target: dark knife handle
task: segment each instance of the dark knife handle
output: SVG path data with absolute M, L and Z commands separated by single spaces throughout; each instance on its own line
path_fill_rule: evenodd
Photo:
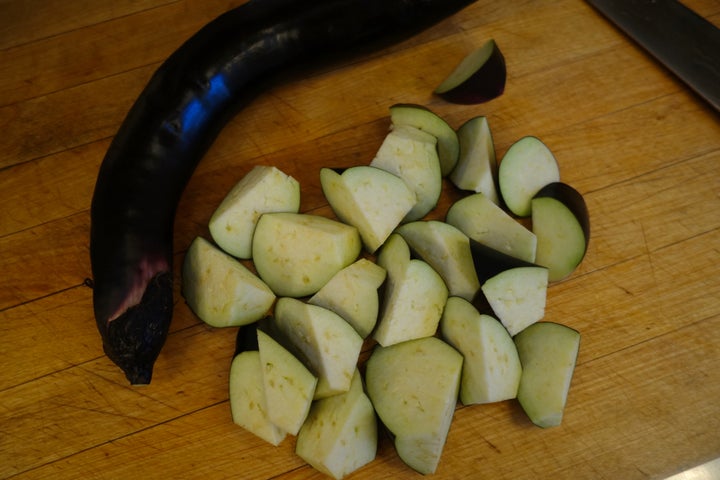
M 720 113 L 720 29 L 686 6 L 675 0 L 586 0 L 629 37 L 643 47 L 662 64 L 682 80 Z

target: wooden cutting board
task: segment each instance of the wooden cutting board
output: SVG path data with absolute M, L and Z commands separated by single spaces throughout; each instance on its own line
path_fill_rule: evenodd
M 192 237 L 207 234 L 207 220 L 227 190 L 255 164 L 276 165 L 302 183 L 302 211 L 331 215 L 319 186 L 318 169 L 369 163 L 389 126 L 388 107 L 402 101 L 429 106 L 456 127 L 475 115 L 487 115 L 500 159 L 511 143 L 525 135 L 539 136 L 556 153 L 563 179 L 584 194 L 591 214 L 592 240 L 584 263 L 570 278 L 550 287 L 546 317 L 581 331 L 581 349 L 562 426 L 544 430 L 530 424 L 516 401 L 457 409 L 436 478 L 586 478 L 659 479 L 720 456 L 720 195 L 720 117 L 581 0 L 495 2 L 481 0 L 458 15 L 398 46 L 276 87 L 260 97 L 227 126 L 191 180 L 180 203 L 175 234 L 178 265 Z M 293 438 L 275 449 L 235 426 L 229 417 L 227 377 L 236 331 L 208 328 L 191 314 L 178 292 L 171 334 L 158 362 L 151 386 L 130 388 L 122 374 L 103 354 L 92 314 L 88 249 L 89 207 L 98 165 L 126 112 L 158 64 L 195 30 L 240 0 L 136 0 L 130 1 L 6 0 L 0 3 L 0 291 L 0 456 L 0 478 L 204 478 L 301 479 L 324 478 L 293 454 Z M 488 103 L 474 106 L 450 105 L 431 95 L 434 88 L 464 55 L 491 37 L 497 40 L 507 60 L 508 82 L 504 95 Z M 377 459 L 351 478 L 417 478 L 396 456 L 389 439 L 381 437 Z M 716 24 L 720 24 L 718 0 L 692 0 L 685 3 Z M 446 194 L 431 218 L 441 218 L 455 195 Z

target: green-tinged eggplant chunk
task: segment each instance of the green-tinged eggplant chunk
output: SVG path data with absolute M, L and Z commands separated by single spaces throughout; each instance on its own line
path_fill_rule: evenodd
M 113 140 L 100 167 L 91 207 L 90 253 L 94 288 L 94 313 L 106 353 L 125 373 L 131 384 L 150 383 L 154 363 L 166 339 L 173 310 L 173 228 L 176 209 L 181 195 L 196 166 L 228 120 L 259 93 L 292 68 L 321 64 L 330 60 L 345 60 L 353 54 L 364 53 L 407 38 L 471 4 L 474 0 L 252 0 L 214 19 L 189 39 L 160 66 L 130 110 Z
M 542 188 L 532 200 L 532 228 L 537 237 L 537 251 L 536 262 L 548 268 L 550 273 L 549 281 L 559 281 L 569 276 L 578 266 L 584 257 L 588 247 L 590 236 L 590 224 L 588 210 L 583 197 L 579 192 L 569 185 L 559 182 L 554 182 Z
M 241 326 L 238 330 L 236 337 L 235 350 L 233 356 L 236 356 L 246 351 L 251 351 L 258 350 L 257 332 L 260 331 L 273 339 L 311 370 L 311 373 L 316 374 L 312 369 L 308 358 L 303 351 L 296 347 L 291 338 L 283 331 L 279 327 L 275 319 L 272 315 L 268 315 L 263 318 L 251 324 Z

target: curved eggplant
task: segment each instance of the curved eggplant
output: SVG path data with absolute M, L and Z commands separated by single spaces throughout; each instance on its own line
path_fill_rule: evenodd
M 154 363 L 166 339 L 173 310 L 172 240 L 175 211 L 181 195 L 196 166 L 227 121 L 288 67 L 299 67 L 369 51 L 409 37 L 476 1 L 474 0 L 252 0 L 214 19 L 188 40 L 161 65 L 132 107 L 112 142 L 100 167 L 91 206 L 90 254 L 92 267 L 94 311 L 105 353 L 124 371 L 131 384 L 150 383 Z

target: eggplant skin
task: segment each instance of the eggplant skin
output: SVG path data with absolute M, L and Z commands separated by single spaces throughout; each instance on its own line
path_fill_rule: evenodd
M 107 343 L 104 348 L 108 357 L 124 371 L 129 381 L 134 385 L 145 385 L 150 383 L 154 363 L 168 335 L 169 327 L 173 305 L 172 272 L 163 272 L 153 277 L 148 283 L 143 296 L 138 304 L 128 308 L 121 316 L 107 324 L 105 336 L 112 341 L 109 349 Z
M 91 206 L 90 255 L 93 279 L 93 302 L 95 318 L 106 355 L 124 371 L 131 385 L 150 383 L 154 364 L 167 337 L 173 310 L 173 230 L 175 214 L 180 197 L 195 168 L 228 120 L 260 93 L 288 71 L 303 71 L 309 67 L 364 54 L 408 38 L 453 14 L 477 0 L 252 0 L 221 15 L 206 25 L 179 47 L 157 70 L 131 108 L 110 145 L 99 170 Z

